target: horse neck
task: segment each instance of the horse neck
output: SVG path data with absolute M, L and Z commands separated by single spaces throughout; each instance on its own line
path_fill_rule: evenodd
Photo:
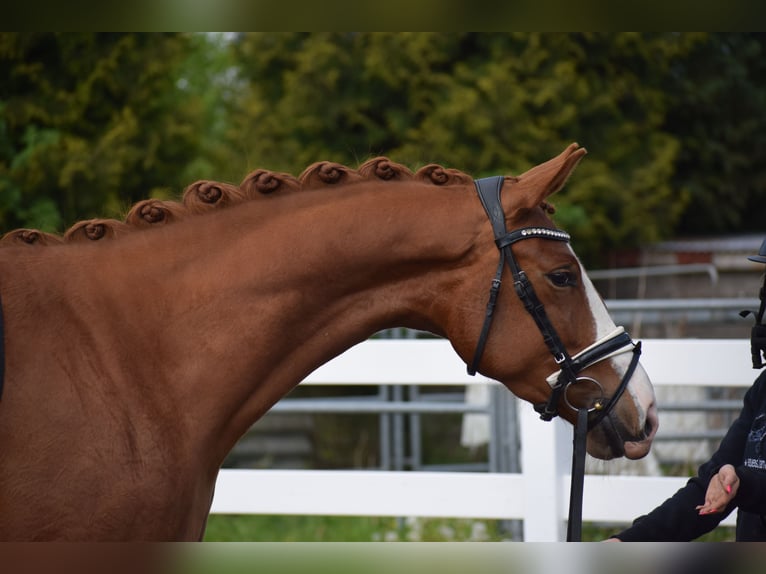
M 198 334 L 212 345 L 200 359 L 202 373 L 195 379 L 204 385 L 225 370 L 229 383 L 220 398 L 225 452 L 250 425 L 316 367 L 379 330 L 395 326 L 407 326 L 441 332 L 441 327 L 429 311 L 431 299 L 442 288 L 439 270 L 465 257 L 476 231 L 471 225 L 460 227 L 454 212 L 473 212 L 465 204 L 472 201 L 476 213 L 480 208 L 476 199 L 466 191 L 436 189 L 432 186 L 399 184 L 312 191 L 268 205 L 248 205 L 220 214 L 220 221 L 211 220 L 213 236 L 229 235 L 225 252 L 190 258 L 182 275 L 189 281 L 203 276 L 196 298 L 211 302 L 211 307 L 199 314 Z M 243 233 L 229 231 L 238 227 L 233 222 L 260 209 L 269 215 Z M 192 301 L 180 302 L 180 309 L 194 308 Z M 184 320 L 179 335 L 189 332 Z
M 155 230 L 138 232 L 105 245 L 92 245 L 78 253 L 74 246 L 59 247 L 62 262 L 68 248 L 74 259 L 63 267 L 105 269 L 97 289 L 80 285 L 74 276 L 66 282 L 67 297 L 78 325 L 95 331 L 87 339 L 100 342 L 90 351 L 103 353 L 104 372 L 114 375 L 113 384 L 145 389 L 149 395 L 143 400 L 169 404 L 167 411 L 183 418 L 188 432 L 204 432 L 218 465 L 238 437 L 258 418 L 316 367 L 382 328 L 408 326 L 440 333 L 443 328 L 431 311 L 433 296 L 446 288 L 447 271 L 470 256 L 476 233 L 485 225 L 476 196 L 463 188 L 442 188 L 414 183 L 363 185 L 298 193 L 291 197 L 255 201 Z

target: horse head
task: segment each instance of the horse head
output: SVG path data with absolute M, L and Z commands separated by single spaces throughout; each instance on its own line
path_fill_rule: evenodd
M 570 245 L 568 234 L 556 228 L 549 216 L 547 198 L 561 188 L 586 151 L 574 143 L 561 154 L 515 178 L 490 178 L 476 181 L 478 196 L 476 210 L 484 209 L 484 228 L 476 263 L 464 271 L 468 277 L 463 285 L 473 293 L 484 292 L 486 313 L 477 314 L 473 306 L 453 310 L 448 336 L 469 366 L 469 372 L 479 371 L 505 384 L 514 394 L 534 404 L 544 421 L 559 415 L 574 423 L 579 409 L 588 410 L 588 453 L 603 460 L 621 456 L 636 459 L 648 454 L 658 423 L 652 383 L 638 361 L 641 345 L 632 341 L 622 328 L 616 326 Z

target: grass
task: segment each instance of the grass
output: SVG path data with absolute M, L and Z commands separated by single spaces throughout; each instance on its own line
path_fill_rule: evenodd
M 293 516 L 277 515 L 215 515 L 210 515 L 204 541 L 212 542 L 233 541 L 274 542 L 377 542 L 381 541 L 396 542 L 411 541 L 426 542 L 449 541 L 496 541 L 507 540 L 509 536 L 499 521 L 458 519 L 428 519 L 380 517 Z
M 585 523 L 583 526 L 583 541 L 601 541 L 625 528 L 628 525 L 605 526 Z M 731 527 L 720 526 L 707 534 L 697 539 L 696 541 L 703 542 L 726 542 L 735 540 L 735 529 Z
M 232 515 L 212 514 L 209 518 L 204 541 L 209 542 L 434 542 L 454 542 L 509 541 L 513 538 L 501 520 L 430 519 L 379 517 L 296 516 L 282 515 Z M 621 526 L 608 526 L 586 523 L 583 527 L 583 541 L 601 541 L 620 530 Z M 720 527 L 698 540 L 705 542 L 734 541 L 734 529 L 730 527 Z

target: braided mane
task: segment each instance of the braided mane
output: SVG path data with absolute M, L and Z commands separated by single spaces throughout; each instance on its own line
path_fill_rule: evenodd
M 180 201 L 170 201 L 154 199 L 141 200 L 132 206 L 123 221 L 112 219 L 93 219 L 77 222 L 64 232 L 63 236 L 32 229 L 19 229 L 8 232 L 0 238 L 0 246 L 19 245 L 29 245 L 40 246 L 114 239 L 137 230 L 169 224 L 187 218 L 241 203 L 245 201 L 262 200 L 276 193 L 282 194 L 313 190 L 373 180 L 389 182 L 414 181 L 441 186 L 472 184 L 472 177 L 458 170 L 445 168 L 436 164 L 428 164 L 415 172 L 384 157 L 376 157 L 367 161 L 355 170 L 341 164 L 327 161 L 314 163 L 305 169 L 298 178 L 288 174 L 262 169 L 258 169 L 248 174 L 238 186 L 220 182 L 204 180 L 194 182 L 185 189 Z

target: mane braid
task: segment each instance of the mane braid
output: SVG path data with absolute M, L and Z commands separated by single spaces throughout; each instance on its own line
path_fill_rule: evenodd
M 411 180 L 414 176 L 413 172 L 406 167 L 402 165 L 395 163 L 384 157 L 377 157 L 369 160 L 360 166 L 359 173 L 367 179 L 377 179 L 385 181 L 400 181 Z
M 415 174 L 415 179 L 428 183 L 443 186 L 467 184 L 474 182 L 472 177 L 458 170 L 445 168 L 437 164 L 429 164 L 419 169 Z
M 296 178 L 289 174 L 273 172 L 265 169 L 259 169 L 248 174 L 242 182 L 239 187 L 248 199 L 256 199 L 277 192 L 281 193 L 300 191 L 302 186 L 300 181 Z
M 305 169 L 299 177 L 303 189 L 313 189 L 332 185 L 354 183 L 364 179 L 362 175 L 358 172 L 340 164 L 333 162 L 324 161 L 313 164 Z
M 202 180 L 189 185 L 185 190 L 183 194 L 182 201 L 185 207 L 192 213 L 206 213 L 212 209 L 235 204 L 245 200 L 246 197 L 239 187 L 228 184 L 212 181 Z
M 146 227 L 166 224 L 181 220 L 189 215 L 189 210 L 184 206 L 178 202 L 164 201 L 156 199 L 148 199 L 137 202 L 131 209 L 126 217 L 126 223 L 136 227 Z
M 290 174 L 261 169 L 250 172 L 238 186 L 215 181 L 205 180 L 196 181 L 185 188 L 180 201 L 169 201 L 149 198 L 139 201 L 130 208 L 124 221 L 113 219 L 90 219 L 75 223 L 61 236 L 32 229 L 20 229 L 9 231 L 0 238 L 0 246 L 27 245 L 40 246 L 117 239 L 121 236 L 132 231 L 170 224 L 187 218 L 252 200 L 262 200 L 271 196 L 345 185 L 366 181 L 394 182 L 417 181 L 427 184 L 441 186 L 470 184 L 473 180 L 470 176 L 458 170 L 445 168 L 437 164 L 429 164 L 414 172 L 405 166 L 394 162 L 385 157 L 379 156 L 367 160 L 356 170 L 335 162 L 325 161 L 315 163 L 307 167 L 297 178 Z M 553 209 L 547 204 L 543 202 L 543 209 Z
M 122 235 L 131 231 L 133 228 L 126 223 L 113 219 L 92 219 L 79 222 L 68 229 L 65 233 L 63 238 L 65 242 L 70 243 L 93 241 L 105 239 L 114 239 Z
M 63 238 L 57 235 L 40 231 L 35 229 L 29 229 L 23 228 L 21 229 L 13 230 L 6 233 L 0 239 L 0 246 L 21 245 L 27 245 L 42 246 L 59 244 L 63 243 Z

